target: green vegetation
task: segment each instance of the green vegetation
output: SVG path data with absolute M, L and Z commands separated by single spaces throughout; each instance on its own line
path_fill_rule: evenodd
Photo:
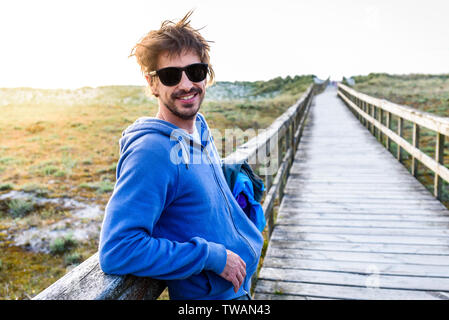
M 64 262 L 66 266 L 74 265 L 79 264 L 82 260 L 82 256 L 80 253 L 76 252 L 68 254 L 67 253 L 64 257 Z
M 14 199 L 10 201 L 9 200 L 8 206 L 10 215 L 14 218 L 19 218 L 23 217 L 32 211 L 35 205 L 33 201 L 30 199 Z
M 34 193 L 37 197 L 47 197 L 50 191 L 49 190 L 46 186 L 41 185 L 33 183 L 29 183 L 20 187 L 19 190 L 30 193 Z
M 215 128 L 221 131 L 227 128 L 238 128 L 244 130 L 249 128 L 260 129 L 268 127 L 274 119 L 281 115 L 287 108 L 295 103 L 306 90 L 313 81 L 313 75 L 280 78 L 279 77 L 266 81 L 225 83 L 219 83 L 207 90 L 211 90 L 210 99 L 206 99 L 201 110 L 207 117 L 208 122 L 211 128 Z M 241 89 L 237 97 L 229 97 L 226 99 L 219 99 L 215 98 L 217 95 L 215 86 L 221 86 L 226 87 L 231 85 Z
M 277 93 L 282 94 L 288 94 L 294 96 L 303 93 L 312 82 L 314 77 L 313 75 L 301 76 L 297 76 L 294 77 L 288 76 L 285 78 L 279 77 L 272 79 L 268 81 L 244 82 L 237 82 L 237 84 L 247 85 L 251 87 L 253 91 L 250 93 L 254 96 L 257 96 L 265 94 Z
M 0 191 L 5 191 L 10 190 L 14 188 L 14 185 L 10 183 L 5 183 L 3 184 L 4 183 L 0 184 Z
M 79 185 L 79 188 L 87 189 L 88 190 L 94 190 L 99 194 L 107 193 L 112 191 L 114 187 L 114 183 L 110 180 L 106 178 L 106 179 L 103 180 L 95 183 L 83 183 Z
M 53 254 L 62 254 L 66 252 L 76 246 L 77 244 L 76 240 L 74 240 L 71 234 L 67 235 L 67 236 L 54 239 L 52 243 L 50 245 L 50 252 Z
M 354 88 L 359 91 L 373 96 L 391 101 L 395 103 L 410 106 L 422 111 L 433 113 L 442 116 L 449 116 L 449 74 L 432 75 L 424 74 L 396 75 L 391 75 L 383 73 L 372 73 L 366 76 L 356 76 L 352 77 L 355 81 Z

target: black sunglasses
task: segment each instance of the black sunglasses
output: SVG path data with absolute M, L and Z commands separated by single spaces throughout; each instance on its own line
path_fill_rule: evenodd
M 184 67 L 168 67 L 164 68 L 154 71 L 149 72 L 148 75 L 153 76 L 157 75 L 162 83 L 166 86 L 173 86 L 177 85 L 180 81 L 182 77 L 182 73 L 184 70 L 189 80 L 193 82 L 201 82 L 206 78 L 208 70 L 208 64 L 202 63 L 195 63 Z

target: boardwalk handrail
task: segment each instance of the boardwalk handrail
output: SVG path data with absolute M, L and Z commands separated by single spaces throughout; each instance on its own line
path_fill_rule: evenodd
M 279 161 L 280 164 L 273 182 L 273 175 L 269 174 L 263 175 L 267 192 L 262 203 L 270 235 L 273 227 L 273 210 L 276 198 L 282 199 L 286 178 L 302 133 L 309 108 L 314 94 L 323 90 L 328 85 L 328 80 L 321 84 L 311 84 L 298 101 L 279 117 L 260 135 L 254 137 L 237 148 L 234 152 L 222 160 L 226 163 L 242 163 L 246 160 L 255 170 L 265 167 L 272 161 Z M 33 298 L 33 300 L 66 300 L 131 299 L 135 300 L 144 299 L 157 299 L 166 287 L 165 281 L 130 275 L 121 276 L 104 274 L 100 267 L 97 252 L 85 261 Z M 269 159 L 259 159 L 261 154 L 266 155 Z M 272 158 L 277 154 L 277 159 Z M 280 152 L 276 152 L 278 147 Z
M 449 119 L 414 109 L 410 107 L 396 104 L 386 100 L 375 98 L 357 91 L 339 82 L 338 87 L 338 96 L 351 108 L 353 112 L 366 127 L 376 136 L 382 141 L 385 134 L 386 138 L 386 148 L 390 151 L 390 142 L 393 141 L 398 145 L 396 157 L 400 161 L 402 161 L 402 155 L 401 151 L 404 150 L 412 156 L 411 167 L 411 172 L 416 178 L 418 174 L 418 160 L 434 173 L 434 195 L 437 199 L 441 199 L 442 185 L 442 180 L 449 182 L 449 169 L 445 167 L 443 163 L 444 157 L 444 140 L 446 135 L 449 135 Z M 435 159 L 432 158 L 419 149 L 420 127 L 424 127 L 436 132 Z M 409 143 L 403 136 L 404 120 L 410 121 L 413 125 L 412 143 Z M 391 130 L 392 116 L 396 116 L 398 120 L 397 132 Z

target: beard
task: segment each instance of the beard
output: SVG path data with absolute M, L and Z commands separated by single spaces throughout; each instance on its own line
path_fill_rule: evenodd
M 202 102 L 204 98 L 203 90 L 200 88 L 194 87 L 188 92 L 182 91 L 178 91 L 171 94 L 170 99 L 167 99 L 167 101 L 163 101 L 166 99 L 162 99 L 162 102 L 167 109 L 174 115 L 184 120 L 189 120 L 194 119 L 200 108 Z M 186 94 L 197 94 L 199 100 L 192 104 L 183 104 L 183 107 L 176 107 L 176 101 L 178 97 Z M 198 104 L 195 108 L 196 102 Z

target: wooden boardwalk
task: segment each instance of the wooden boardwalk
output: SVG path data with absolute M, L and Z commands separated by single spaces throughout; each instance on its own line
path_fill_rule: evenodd
M 337 96 L 335 89 L 329 88 L 315 98 L 291 169 L 277 219 L 255 290 L 255 299 L 449 299 L 449 211 L 424 188 L 360 123 Z

